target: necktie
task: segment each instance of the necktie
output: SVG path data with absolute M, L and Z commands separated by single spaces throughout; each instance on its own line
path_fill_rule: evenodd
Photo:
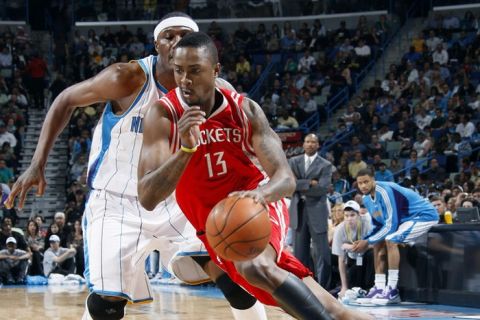
M 307 157 L 305 167 L 305 172 L 307 172 L 310 165 L 311 165 L 312 161 L 311 157 Z

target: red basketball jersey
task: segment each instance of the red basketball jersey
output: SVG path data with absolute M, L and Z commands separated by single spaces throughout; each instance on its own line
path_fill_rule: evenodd
M 220 258 L 209 245 L 204 232 L 207 218 L 212 208 L 230 193 L 234 191 L 255 189 L 266 177 L 254 163 L 258 163 L 251 145 L 251 126 L 242 108 L 243 97 L 236 93 L 221 89 L 217 89 L 223 94 L 223 104 L 212 113 L 205 123 L 200 126 L 201 137 L 198 149 L 192 156 L 176 188 L 176 196 L 179 206 L 197 231 L 197 235 L 204 244 L 212 260 L 229 275 L 232 280 L 247 290 L 264 304 L 276 305 L 275 299 L 267 292 L 248 283 L 237 270 L 234 263 Z M 283 269 L 294 274 L 300 278 L 310 276 L 311 272 L 296 259 L 290 252 L 283 250 L 289 221 L 288 216 L 288 209 L 284 200 L 268 203 L 272 231 L 270 243 L 277 253 L 277 264 Z M 180 143 L 177 123 L 183 113 L 189 107 L 181 98 L 179 89 L 175 89 L 161 99 L 169 114 L 171 120 L 170 143 L 172 152 L 176 152 L 180 148 Z
M 262 171 L 253 163 L 256 159 L 251 142 L 251 126 L 242 108 L 243 97 L 237 93 L 222 89 L 217 89 L 223 94 L 223 102 L 220 107 L 216 109 L 200 127 L 200 144 L 190 160 L 176 188 L 176 198 L 180 207 L 197 231 L 205 231 L 205 222 L 212 208 L 221 200 L 228 196 L 231 192 L 243 190 L 251 190 L 257 188 L 260 182 L 266 178 Z M 176 152 L 180 146 L 180 141 L 177 123 L 183 114 L 189 107 L 180 95 L 178 87 L 161 99 L 169 114 L 171 122 L 170 143 L 172 152 Z

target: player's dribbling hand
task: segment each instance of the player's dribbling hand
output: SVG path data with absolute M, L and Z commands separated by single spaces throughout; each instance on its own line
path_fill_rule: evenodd
M 241 198 L 245 197 L 249 197 L 253 199 L 256 203 L 259 203 L 265 206 L 267 206 L 266 202 L 263 195 L 261 191 L 257 189 L 253 190 L 245 191 L 236 191 L 229 194 L 229 196 L 237 196 Z
M 14 184 L 11 190 L 10 194 L 5 202 L 5 207 L 9 209 L 13 208 L 15 199 L 19 194 L 19 199 L 18 208 L 21 209 L 23 208 L 26 196 L 28 192 L 32 187 L 36 187 L 37 190 L 36 195 L 41 197 L 43 195 L 47 184 L 45 179 L 44 172 L 43 168 L 36 166 L 32 164 L 17 180 Z
M 181 144 L 185 147 L 190 148 L 194 148 L 198 145 L 200 134 L 199 126 L 206 121 L 205 116 L 205 112 L 201 110 L 199 106 L 192 106 L 190 109 L 186 110 L 178 122 L 178 126 L 180 133 Z

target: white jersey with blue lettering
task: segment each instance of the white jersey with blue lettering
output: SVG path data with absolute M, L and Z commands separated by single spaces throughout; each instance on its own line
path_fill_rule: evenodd
M 143 139 L 143 119 L 148 108 L 167 91 L 154 79 L 157 56 L 150 56 L 132 63 L 139 63 L 146 75 L 146 81 L 129 109 L 123 115 L 115 115 L 109 102 L 96 128 L 93 139 L 89 162 L 88 183 L 91 189 L 83 218 L 85 268 L 84 274 L 89 290 L 101 295 L 121 297 L 135 303 L 152 300 L 152 292 L 145 270 L 145 261 L 151 251 L 159 250 L 163 266 L 168 266 L 173 255 L 183 247 L 196 239 L 194 229 L 191 227 L 172 196 L 163 201 L 151 212 L 141 207 L 137 194 L 137 170 Z M 188 277 L 187 281 L 197 283 L 207 280 L 208 276 L 191 268 L 183 271 L 184 260 L 179 262 L 180 266 L 173 270 L 182 270 L 174 274 L 191 273 L 199 277 Z M 190 265 L 197 266 L 193 261 L 185 261 Z M 199 252 L 205 251 L 200 247 Z
M 136 61 L 142 68 L 146 75 L 146 81 L 129 109 L 121 115 L 117 115 L 113 112 L 111 103 L 108 102 L 94 132 L 89 160 L 88 173 L 88 184 L 91 189 L 108 191 L 127 196 L 137 196 L 137 170 L 143 139 L 143 119 L 149 106 L 165 94 L 167 90 L 156 81 L 154 77 L 157 57 L 152 55 Z

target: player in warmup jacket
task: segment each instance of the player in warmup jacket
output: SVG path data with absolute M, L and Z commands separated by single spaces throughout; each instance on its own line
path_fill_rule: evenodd
M 75 109 L 106 101 L 105 109 L 93 135 L 88 171 L 88 185 L 91 189 L 83 219 L 85 258 L 85 276 L 90 292 L 86 304 L 84 319 L 122 319 L 127 301 L 142 302 L 152 300 L 151 289 L 144 267 L 146 256 L 155 249 L 160 251 L 165 264 L 182 243 L 196 236 L 172 196 L 168 197 L 149 212 L 140 206 L 137 195 L 137 168 L 139 155 L 143 140 L 143 124 L 146 112 L 150 105 L 176 86 L 171 65 L 172 50 L 176 43 L 187 34 L 198 30 L 198 26 L 189 16 L 182 13 L 172 13 L 165 16 L 156 27 L 154 32 L 156 55 L 125 63 L 118 63 L 108 67 L 94 77 L 65 89 L 54 101 L 46 116 L 35 153 L 30 166 L 17 180 L 7 201 L 7 205 L 11 207 L 16 196 L 20 197 L 19 207 L 22 207 L 27 193 L 32 186 L 37 186 L 37 195 L 43 195 L 46 185 L 44 171 L 48 155 L 55 140 L 68 123 Z M 205 270 L 218 285 L 230 303 L 235 319 L 265 319 L 266 315 L 262 305 L 237 285 L 212 263 L 204 264 Z M 189 273 L 201 276 L 197 283 L 208 279 L 201 268 L 189 263 L 194 268 Z
M 232 279 L 266 304 L 278 305 L 295 317 L 301 319 L 369 319 L 368 315 L 347 310 L 317 283 L 311 278 L 311 272 L 283 247 L 288 224 L 288 213 L 283 197 L 292 194 L 295 188 L 295 180 L 289 167 L 278 137 L 269 126 L 265 116 L 258 104 L 249 99 L 228 90 L 216 88 L 215 81 L 220 69 L 216 47 L 208 35 L 199 32 L 186 35 L 177 45 L 174 52 L 174 72 L 178 87 L 148 110 L 144 125 L 144 140 L 139 165 L 139 199 L 146 208 L 153 208 L 175 191 L 178 203 L 196 230 L 199 237 L 206 246 L 213 261 L 229 274 Z M 215 204 L 232 193 L 268 204 L 272 231 L 269 246 L 257 257 L 249 261 L 235 262 L 227 261 L 217 256 L 208 243 L 205 236 L 205 225 L 208 214 Z
M 401 302 L 397 287 L 399 275 L 400 256 L 398 246 L 402 244 L 412 245 L 419 237 L 426 234 L 431 227 L 437 224 L 439 219 L 437 211 L 429 201 L 410 189 L 405 188 L 393 182 L 387 182 L 375 181 L 373 173 L 370 169 L 361 169 L 356 178 L 359 189 L 363 195 L 363 202 L 372 218 L 373 229 L 367 237 L 354 243 L 352 251 L 357 252 L 364 252 L 370 244 L 374 247 L 375 279 L 375 285 L 370 290 L 363 302 L 371 302 L 375 304 L 392 304 Z M 385 265 L 385 257 L 388 262 L 388 281 L 386 284 Z

